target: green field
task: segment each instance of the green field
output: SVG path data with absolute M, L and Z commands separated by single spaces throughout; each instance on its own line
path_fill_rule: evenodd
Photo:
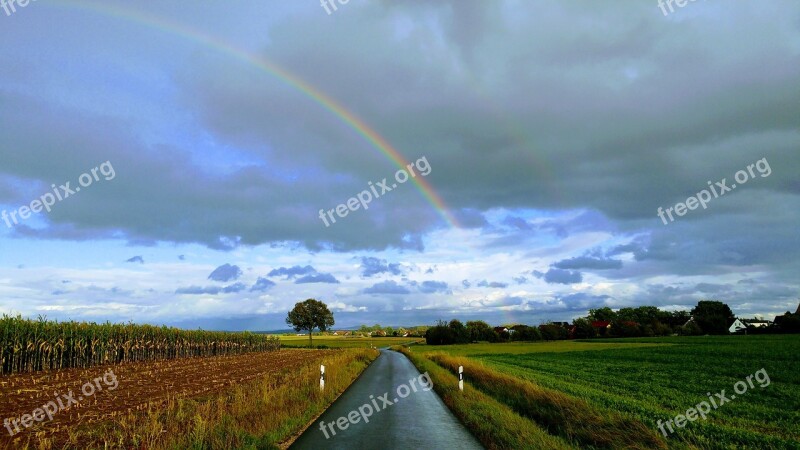
M 368 348 L 372 346 L 379 348 L 412 343 L 421 340 L 420 338 L 387 337 L 375 338 L 333 336 L 313 336 L 313 347 L 323 346 L 329 348 Z M 280 335 L 281 346 L 288 347 L 308 347 L 308 336 L 290 336 Z
M 645 348 L 672 345 L 664 341 L 644 342 L 633 342 L 633 340 L 625 340 L 618 339 L 604 342 L 596 341 L 553 341 L 496 343 L 438 346 L 422 346 L 414 348 L 427 352 L 443 351 L 454 356 L 482 356 L 507 354 L 552 353 L 577 352 L 626 348 Z
M 534 343 L 482 344 L 447 346 L 413 346 L 410 352 L 416 357 L 425 356 L 439 363 L 451 356 L 464 357 L 471 361 L 479 361 L 494 372 L 528 382 L 532 386 L 584 401 L 600 414 L 619 412 L 624 416 L 640 422 L 660 435 L 657 425 L 658 420 L 666 421 L 686 411 L 724 389 L 729 399 L 734 392 L 734 384 L 762 369 L 769 375 L 769 385 L 762 388 L 758 382 L 745 393 L 711 411 L 705 420 L 699 419 L 675 430 L 665 441 L 670 448 L 800 448 L 800 335 L 771 335 L 766 336 L 675 337 Z M 490 385 L 474 380 L 477 388 L 487 392 L 493 390 Z M 553 424 L 540 423 L 546 430 Z M 469 384 L 471 374 L 465 373 L 465 378 Z

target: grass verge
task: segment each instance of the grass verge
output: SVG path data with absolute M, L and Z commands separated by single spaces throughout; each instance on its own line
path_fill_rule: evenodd
M 414 353 L 403 347 L 392 348 L 405 354 L 421 372 L 428 372 L 433 382 L 434 389 L 448 407 L 467 427 L 485 447 L 491 450 L 502 449 L 534 448 L 541 449 L 567 449 L 574 448 L 562 439 L 549 433 L 531 421 L 521 416 L 505 405 L 476 389 L 466 385 L 463 392 L 459 391 L 457 378 L 447 370 L 421 355 Z
M 633 449 L 667 449 L 667 444 L 656 433 L 641 422 L 613 411 L 597 409 L 585 401 L 553 390 L 544 388 L 532 382 L 501 373 L 464 357 L 454 357 L 435 353 L 425 355 L 433 362 L 453 373 L 457 373 L 459 366 L 463 366 L 470 383 L 485 393 L 506 405 L 519 414 L 532 420 L 549 431 L 583 448 L 612 449 L 620 448 Z

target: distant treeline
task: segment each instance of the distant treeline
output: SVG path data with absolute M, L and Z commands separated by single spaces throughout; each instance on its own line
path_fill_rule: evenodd
M 457 319 L 453 319 L 449 323 L 441 321 L 435 326 L 428 329 L 425 335 L 427 345 L 440 345 L 459 344 L 482 341 L 497 342 L 513 340 L 518 341 L 531 341 L 542 340 L 546 337 L 539 328 L 522 325 L 515 325 L 513 331 L 497 331 L 483 321 L 468 321 L 465 325 Z
M 5 374 L 80 367 L 84 368 L 102 364 L 172 359 L 186 357 L 227 355 L 261 351 L 271 351 L 280 349 L 279 338 L 245 332 L 241 333 L 217 332 L 199 330 L 195 331 L 146 325 L 47 321 L 41 318 L 37 321 L 3 315 L 0 319 L 0 351 L 2 355 L 1 374 Z
M 428 329 L 425 335 L 426 342 L 431 345 L 446 345 L 485 341 L 490 342 L 523 341 L 625 337 L 646 337 L 680 335 L 688 336 L 709 334 L 716 335 L 729 334 L 729 328 L 736 318 L 729 306 L 721 301 L 706 300 L 700 302 L 690 311 L 664 311 L 652 306 L 644 306 L 633 308 L 622 308 L 616 311 L 606 307 L 590 310 L 588 316 L 576 319 L 572 322 L 549 322 L 538 326 L 514 325 L 499 327 L 492 327 L 483 321 L 469 321 L 465 324 L 455 319 L 448 322 L 439 321 L 437 325 Z M 800 333 L 800 307 L 797 312 L 776 317 L 775 322 L 763 327 L 747 326 L 746 332 L 753 334 L 782 333 Z

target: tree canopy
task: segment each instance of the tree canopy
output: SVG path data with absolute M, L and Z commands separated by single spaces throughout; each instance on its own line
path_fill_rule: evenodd
M 328 308 L 323 302 L 313 299 L 308 299 L 304 301 L 296 303 L 295 307 L 289 312 L 286 319 L 286 323 L 292 326 L 295 331 L 307 330 L 309 334 L 309 347 L 313 342 L 312 336 L 314 328 L 318 328 L 321 331 L 326 331 L 335 324 L 333 315 Z
M 694 321 L 705 333 L 712 334 L 727 334 L 730 323 L 736 318 L 728 305 L 720 301 L 708 300 L 699 301 L 697 305 L 691 312 Z

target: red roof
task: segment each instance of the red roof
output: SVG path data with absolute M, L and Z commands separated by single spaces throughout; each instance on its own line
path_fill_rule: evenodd
M 609 321 L 593 321 L 591 325 L 592 327 L 599 328 L 603 328 L 607 327 L 612 323 Z

